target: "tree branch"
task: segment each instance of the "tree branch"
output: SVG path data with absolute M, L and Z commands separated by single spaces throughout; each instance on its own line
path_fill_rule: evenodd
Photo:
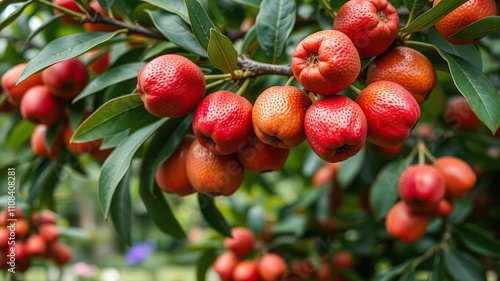
M 250 59 L 248 55 L 240 55 L 238 59 L 238 66 L 244 71 L 251 71 L 251 77 L 256 77 L 261 75 L 272 74 L 277 75 L 292 76 L 293 74 L 292 70 L 290 65 L 281 65 L 269 64 L 256 61 Z

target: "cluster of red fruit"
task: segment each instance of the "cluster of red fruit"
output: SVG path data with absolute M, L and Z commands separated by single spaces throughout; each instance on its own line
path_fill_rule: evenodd
M 386 220 L 386 229 L 389 234 L 405 242 L 409 243 L 414 241 L 421 237 L 426 231 L 429 220 L 434 217 L 448 215 L 452 210 L 454 199 L 463 198 L 470 189 L 473 188 L 476 182 L 476 175 L 470 166 L 464 161 L 458 158 L 451 156 L 438 157 L 433 164 L 414 164 L 405 169 L 401 175 L 398 184 L 400 196 L 402 200 L 394 205 L 388 212 Z
M 59 231 L 56 225 L 57 215 L 49 210 L 43 210 L 35 212 L 29 218 L 24 218 L 22 209 L 16 207 L 13 211 L 5 209 L 0 214 L 0 269 L 5 270 L 15 267 L 14 272 L 24 272 L 30 267 L 32 258 L 40 258 L 52 260 L 59 266 L 66 264 L 71 260 L 72 254 L 71 248 L 59 240 Z

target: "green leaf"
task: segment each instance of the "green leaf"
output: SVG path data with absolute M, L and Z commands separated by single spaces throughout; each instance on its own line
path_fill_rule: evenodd
M 257 8 L 259 8 L 261 3 L 261 0 L 232 0 L 235 2 L 240 4 L 249 6 Z
M 477 281 L 486 281 L 484 270 L 479 263 L 472 257 L 464 253 L 457 250 L 451 250 L 449 249 L 444 251 L 444 260 L 447 270 L 454 279 L 458 281 L 468 281 L 472 280 Z
M 74 103 L 82 99 L 98 92 L 114 84 L 128 80 L 137 77 L 139 72 L 146 63 L 144 62 L 135 62 L 114 67 L 105 72 L 88 83 L 86 87 L 82 91 L 72 102 Z
M 411 264 L 413 260 L 408 260 L 403 263 L 396 266 L 391 267 L 389 270 L 379 273 L 375 276 L 374 281 L 388 281 L 392 280 L 397 276 L 401 275 Z
M 187 8 L 190 21 L 191 27 L 196 38 L 202 47 L 206 50 L 208 46 L 210 38 L 210 29 L 214 29 L 218 30 L 216 26 L 213 24 L 203 6 L 196 0 L 185 0 L 185 4 Z
M 407 9 L 409 10 L 411 15 L 415 15 L 424 7 L 431 2 L 428 1 L 430 0 L 404 0 L 404 3 Z
M 26 0 L 4 0 L 0 1 L 0 11 L 4 11 L 6 8 L 8 6 L 12 4 L 17 3 L 23 2 Z
M 414 271 L 408 271 L 410 272 L 406 272 L 403 276 L 402 275 L 400 279 L 399 277 L 399 281 L 417 281 L 417 279 Z
M 397 160 L 390 163 L 382 169 L 377 176 L 373 185 L 371 188 L 370 197 L 370 203 L 377 219 L 383 219 L 392 206 L 398 199 L 398 184 L 401 173 L 410 165 L 410 161 L 406 160 Z
M 58 163 L 54 161 L 48 159 L 44 159 L 41 164 L 37 167 L 32 183 L 29 190 L 28 195 L 27 201 L 32 205 L 45 206 L 51 209 L 54 209 L 53 191 L 57 186 L 60 180 L 60 174 L 62 170 L 62 166 Z
M 281 220 L 277 223 L 272 226 L 271 231 L 272 234 L 293 234 L 298 237 L 302 236 L 306 229 L 307 220 L 305 214 L 293 214 Z
M 445 280 L 446 272 L 446 270 L 443 258 L 441 254 L 436 254 L 434 258 L 433 268 L 431 273 L 431 277 L 428 281 L 441 281 Z
M 122 242 L 130 246 L 131 244 L 131 209 L 132 209 L 129 189 L 130 187 L 130 181 L 131 173 L 129 168 L 129 170 L 120 181 L 112 198 L 111 203 L 109 214 L 111 222 L 115 229 L 117 234 Z
M 238 53 L 234 47 L 230 39 L 224 35 L 223 35 L 214 29 L 210 29 L 210 38 L 207 51 L 208 57 L 211 63 L 217 68 L 224 72 L 233 74 L 235 69 L 237 68 L 238 57 Z
M 10 147 L 13 148 L 17 148 L 23 144 L 28 140 L 29 140 L 32 132 L 35 126 L 34 124 L 22 119 L 21 121 L 16 124 L 6 137 L 5 144 Z
M 162 9 L 166 11 L 176 15 L 181 18 L 181 19 L 187 23 L 189 23 L 189 17 L 188 12 L 184 3 L 182 0 L 171 0 L 167 1 L 161 0 L 141 0 L 144 2 L 149 3 Z
M 251 48 L 256 44 L 258 44 L 257 39 L 257 37 L 256 26 L 254 25 L 250 27 L 250 28 L 246 33 L 243 39 L 243 42 L 241 46 L 241 53 L 244 54 L 248 53 Z
M 31 42 L 32 39 L 41 32 L 51 25 L 57 23 L 59 20 L 61 18 L 65 15 L 61 13 L 53 16 L 43 21 L 43 23 L 38 27 L 30 34 L 26 40 L 26 43 Z
M 366 150 L 364 146 L 357 154 L 343 161 L 339 168 L 338 176 L 337 180 L 341 187 L 343 189 L 347 188 L 352 182 L 358 174 L 361 169 L 363 164 L 365 160 Z
M 262 205 L 255 205 L 250 208 L 247 213 L 247 225 L 252 232 L 255 233 L 263 233 L 264 229 L 266 225 L 265 213 L 264 209 Z
M 108 216 L 112 198 L 118 184 L 130 166 L 133 157 L 136 152 L 141 146 L 167 119 L 161 119 L 142 128 L 131 135 L 126 140 L 116 147 L 103 164 L 99 179 L 99 186 L 98 193 L 99 205 L 105 217 Z
M 115 36 L 123 31 L 118 30 L 114 32 L 103 32 L 81 33 L 68 35 L 54 40 L 49 43 L 30 60 L 18 81 L 19 84 L 28 77 L 58 62 L 66 60 L 80 55 L 95 47 L 107 42 Z
M 231 229 L 227 222 L 217 208 L 214 202 L 214 199 L 205 195 L 201 193 L 198 193 L 198 200 L 201 212 L 205 220 L 213 229 L 217 231 L 221 234 L 230 238 L 231 234 Z
M 203 57 L 207 56 L 206 50 L 202 47 L 197 39 L 194 35 L 191 27 L 178 16 L 177 15 L 162 11 L 146 11 L 150 16 L 154 24 L 159 31 L 170 41 L 174 43 L 178 46 L 188 51 Z
M 85 121 L 81 123 L 74 133 L 72 141 L 81 142 L 89 141 L 102 138 L 102 137 L 114 135 L 128 129 L 138 129 L 159 119 L 159 118 L 148 113 L 145 109 L 142 101 L 139 95 L 135 94 L 130 94 L 113 99 L 107 102 L 90 115 Z
M 453 208 L 452 212 L 449 216 L 449 222 L 452 224 L 458 224 L 464 221 L 469 215 L 472 211 L 472 203 L 470 198 L 464 198 L 459 200 L 455 200 L 453 204 Z
M 263 0 L 261 3 L 260 9 L 256 19 L 256 25 L 258 41 L 265 55 L 274 62 L 283 54 L 288 36 L 289 36 L 294 26 L 296 18 L 296 6 L 295 1 L 281 0 Z
M 500 16 L 489 16 L 483 18 L 468 25 L 464 27 L 450 37 L 456 38 L 469 39 L 479 39 L 489 35 L 496 32 L 500 31 Z
M 206 279 L 206 274 L 208 270 L 211 266 L 217 257 L 215 250 L 215 249 L 212 248 L 204 251 L 200 258 L 198 258 L 196 265 L 196 271 L 197 281 L 205 281 Z
M 5 28 L 18 18 L 27 7 L 29 5 L 34 1 L 28 1 L 25 3 L 12 13 L 5 19 L 0 23 L 0 30 L 2 30 Z M 0 10 L 0 11 L 4 11 L 5 10 Z
M 500 258 L 500 241 L 498 240 L 490 233 L 478 226 L 470 223 L 467 223 L 462 225 L 454 227 L 453 231 L 460 239 L 465 245 L 468 248 L 472 251 L 478 253 L 482 255 L 491 257 L 496 258 Z
M 482 63 L 481 54 L 479 50 L 476 46 L 472 44 L 464 45 L 459 45 L 453 44 L 445 40 L 444 37 L 439 34 L 435 28 L 430 28 L 427 32 L 429 37 L 429 41 L 442 50 L 446 52 L 460 57 L 466 60 L 473 65 L 482 70 Z M 446 66 L 446 70 L 449 70 L 448 66 Z
M 331 188 L 331 184 L 325 184 L 321 186 L 314 188 L 306 189 L 302 194 L 298 200 L 296 207 L 300 209 L 306 210 L 307 209 L 321 198 L 327 196 L 327 195 Z
M 438 4 L 419 16 L 412 22 L 407 26 L 401 29 L 400 32 L 407 33 L 413 33 L 419 31 L 425 30 L 436 24 L 440 20 L 468 0 L 456 0 L 454 1 L 440 1 Z

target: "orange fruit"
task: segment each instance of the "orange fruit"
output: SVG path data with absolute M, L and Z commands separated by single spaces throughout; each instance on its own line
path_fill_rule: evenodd
M 188 114 L 203 98 L 205 91 L 206 85 L 203 73 L 198 66 L 186 58 L 179 55 L 171 54 L 167 54 L 156 58 L 145 65 L 140 71 L 138 75 L 138 80 L 137 89 L 144 103 L 146 110 L 152 114 L 161 117 L 178 117 Z
M 435 87 L 437 79 L 435 70 L 432 64 L 426 56 L 414 49 L 400 46 L 392 49 L 377 57 L 369 66 L 367 72 L 367 80 L 368 84 L 382 80 L 394 82 L 402 86 L 412 94 L 419 104 L 424 102 Z
M 243 260 L 238 263 L 234 269 L 233 276 L 233 280 L 236 281 L 258 281 L 259 279 L 259 274 L 257 266 L 257 262 L 252 260 Z
M 220 195 L 227 196 L 232 195 L 239 187 L 243 181 L 244 171 L 234 154 L 226 155 L 216 155 L 202 145 L 195 139 L 189 149 L 186 158 L 186 171 L 188 178 L 192 185 L 198 192 L 211 196 L 216 196 Z
M 47 243 L 40 235 L 30 235 L 26 240 L 25 242 L 26 248 L 28 255 L 33 256 L 41 256 L 45 254 L 46 253 Z
M 475 43 L 482 38 L 468 39 L 453 38 L 451 36 L 466 26 L 487 16 L 495 16 L 497 12 L 496 4 L 494 0 L 469 0 L 448 14 L 438 22 L 435 25 L 436 29 L 445 39 L 451 43 L 461 45 Z M 434 0 L 433 5 L 434 7 L 442 0 Z
M 425 215 L 419 214 L 411 210 L 402 200 L 393 205 L 387 215 L 385 223 L 386 229 L 388 234 L 406 243 L 410 243 L 413 242 L 421 237 L 425 234 L 429 220 L 429 217 Z
M 260 173 L 281 170 L 283 167 L 287 159 L 291 149 L 277 147 L 269 145 L 263 142 L 255 136 L 254 137 L 249 138 L 249 142 L 241 149 L 236 154 L 238 160 L 243 167 L 247 170 L 254 173 Z
M 158 168 L 155 177 L 158 186 L 164 191 L 174 193 L 178 195 L 183 196 L 194 193 L 195 191 L 188 179 L 186 171 L 186 157 L 190 146 L 195 138 L 191 135 L 186 135 L 183 140 L 177 148 Z
M 72 252 L 71 248 L 67 245 L 63 243 L 58 241 L 54 241 L 54 242 L 48 244 L 47 253 L 49 257 L 49 258 L 53 259 L 56 264 L 56 265 L 60 266 L 66 264 L 71 260 L 72 256 Z
M 223 242 L 225 248 L 229 250 L 239 257 L 241 257 L 249 253 L 253 250 L 254 246 L 255 239 L 254 235 L 248 228 L 242 227 L 236 227 L 231 230 L 231 237 L 226 237 Z
M 291 148 L 297 146 L 305 140 L 305 135 L 303 126 L 305 113 L 307 109 L 311 104 L 310 98 L 301 90 L 293 86 L 272 86 L 261 93 L 256 100 L 253 107 L 252 116 L 253 125 L 255 134 L 263 143 L 282 148 Z
M 66 115 L 64 101 L 53 95 L 52 94 L 47 86 L 39 85 L 40 86 L 35 86 L 26 91 L 20 105 L 20 110 L 22 115 L 26 120 L 36 124 L 40 124 L 53 125 L 63 120 Z
M 481 127 L 482 123 L 473 111 L 466 99 L 463 96 L 459 95 L 450 98 L 447 102 L 443 116 L 444 121 L 455 129 L 467 131 L 473 131 Z
M 258 263 L 258 271 L 260 276 L 263 281 L 271 281 L 280 280 L 287 268 L 285 260 L 280 256 L 276 254 L 272 253 L 268 253 L 263 255 L 260 259 Z
M 365 115 L 359 106 L 352 100 L 345 96 L 338 95 L 323 98 L 311 105 L 307 111 L 304 120 L 305 133 L 308 141 L 311 147 L 315 153 L 327 162 L 340 162 L 358 153 L 364 145 L 368 128 Z
M 3 74 L 1 78 L 1 86 L 9 96 L 9 101 L 14 105 L 20 105 L 22 98 L 27 90 L 34 86 L 41 85 L 43 84 L 42 77 L 40 72 L 32 75 L 16 86 L 17 82 L 27 65 L 27 63 L 22 63 L 16 65 L 12 67 Z
M 66 122 L 63 127 L 62 132 L 62 136 L 64 143 L 68 149 L 69 150 L 78 155 L 88 153 L 93 153 L 94 151 L 98 151 L 102 141 L 101 139 L 85 142 L 70 142 L 73 135 L 73 131 L 70 126 L 69 122 Z
M 291 63 L 293 73 L 299 83 L 309 91 L 322 95 L 333 95 L 345 89 L 356 80 L 360 72 L 361 66 L 360 58 L 355 46 L 349 37 L 340 31 L 332 30 L 323 30 L 309 35 L 301 41 L 296 47 L 293 53 Z
M 356 47 L 361 58 L 365 58 L 379 55 L 389 48 L 395 39 L 397 35 L 399 27 L 399 18 L 395 7 L 386 0 L 351 0 L 342 5 L 334 21 L 333 29 L 345 33 L 352 41 Z
M 110 57 L 109 51 L 105 50 L 103 54 L 103 49 L 96 49 L 94 50 L 88 51 L 85 55 L 85 56 L 90 62 L 87 66 L 90 72 L 96 75 L 100 75 L 100 74 L 104 73 L 109 65 Z
M 444 156 L 439 158 L 434 162 L 434 166 L 439 170 L 443 177 L 445 182 L 446 194 L 447 198 L 461 198 L 465 196 L 468 191 L 474 187 L 477 178 L 475 173 L 468 163 L 463 160 L 456 157 L 450 156 Z
M 411 131 L 416 124 L 420 116 L 420 107 L 412 95 L 403 87 L 393 82 L 387 81 L 378 81 L 370 84 L 359 93 L 356 102 L 365 114 L 368 125 L 367 141 L 377 145 L 387 147 L 392 147 L 402 143 L 410 136 Z
M 44 157 L 51 158 L 55 158 L 59 153 L 62 146 L 62 140 L 59 136 L 55 138 L 49 150 L 46 144 L 46 136 L 47 126 L 42 124 L 38 124 L 35 128 L 32 133 L 30 140 L 31 148 L 34 153 L 39 156 Z
M 212 266 L 214 270 L 219 276 L 221 279 L 221 281 L 232 281 L 233 279 L 233 273 L 236 266 L 239 262 L 239 260 L 237 256 L 232 252 L 228 251 L 220 255 L 214 262 Z
M 43 82 L 49 89 L 52 95 L 68 100 L 77 96 L 85 87 L 89 81 L 89 77 L 86 65 L 78 58 L 73 58 L 56 63 L 42 71 L 42 78 Z

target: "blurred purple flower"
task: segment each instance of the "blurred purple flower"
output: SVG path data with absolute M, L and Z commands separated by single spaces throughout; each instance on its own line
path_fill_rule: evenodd
M 146 240 L 148 241 L 138 242 L 132 245 L 127 252 L 125 257 L 127 264 L 131 265 L 135 265 L 140 263 L 143 261 L 153 253 L 155 248 L 155 243 L 151 240 Z

